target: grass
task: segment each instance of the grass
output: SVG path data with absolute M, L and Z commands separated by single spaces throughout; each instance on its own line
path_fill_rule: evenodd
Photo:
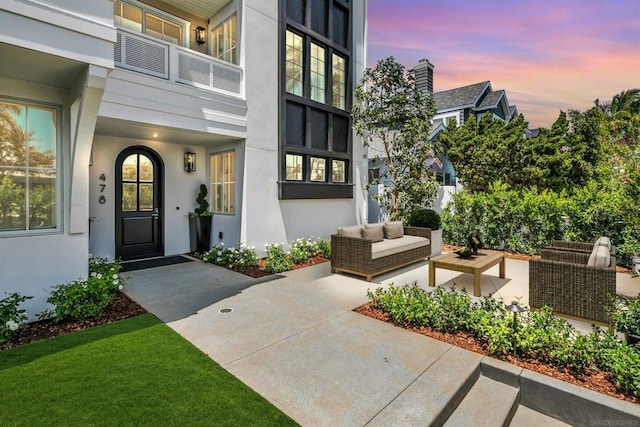
M 221 367 L 152 315 L 149 314 L 0 352 L 0 422 L 3 426 L 20 425 L 108 426 L 147 425 L 178 426 L 191 425 L 296 425 L 290 418 Z

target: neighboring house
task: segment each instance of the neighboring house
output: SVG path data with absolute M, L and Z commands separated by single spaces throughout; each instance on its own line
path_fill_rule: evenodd
M 17 291 L 37 297 L 25 306 L 32 316 L 43 309 L 49 287 L 87 274 L 87 255 L 132 259 L 190 252 L 188 221 L 201 182 L 207 185 L 214 214 L 212 244 L 234 245 L 242 241 L 263 253 L 265 244 L 312 236 L 328 236 L 338 226 L 362 222 L 366 215 L 362 178 L 367 175 L 361 145 L 354 142 L 349 118 L 353 88 L 365 67 L 366 1 L 328 0 L 143 0 L 4 0 L 0 5 L 0 190 L 0 294 Z

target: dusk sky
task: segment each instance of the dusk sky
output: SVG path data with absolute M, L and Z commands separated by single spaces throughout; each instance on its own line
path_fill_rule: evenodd
M 434 65 L 434 88 L 436 92 L 488 80 L 494 90 L 505 89 L 510 105 L 515 104 L 529 122 L 529 127 L 550 127 L 561 110 L 573 109 L 584 110 L 592 107 L 595 99 L 608 100 L 623 90 L 640 87 L 640 0 L 508 0 L 368 0 L 368 42 L 367 65 L 372 68 L 378 60 L 393 56 L 408 69 L 425 57 Z

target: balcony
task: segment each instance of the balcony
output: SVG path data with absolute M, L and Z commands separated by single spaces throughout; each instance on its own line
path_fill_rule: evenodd
M 117 28 L 117 40 L 114 50 L 114 62 L 117 67 L 142 73 L 164 79 L 173 82 L 192 86 L 207 90 L 240 96 L 242 95 L 242 87 L 243 71 L 241 67 L 183 47 L 150 37 L 144 34 L 130 31 L 122 28 Z

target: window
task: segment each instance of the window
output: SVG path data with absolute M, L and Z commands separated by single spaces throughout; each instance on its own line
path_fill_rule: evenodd
M 303 38 L 297 34 L 287 30 L 286 35 L 286 91 L 299 96 L 303 95 Z
M 235 152 L 231 151 L 223 153 L 211 155 L 210 160 L 211 182 L 211 204 L 212 212 L 224 214 L 235 214 Z
M 213 29 L 212 32 L 213 56 L 217 58 L 234 64 L 238 64 L 237 51 L 237 16 L 233 15 L 222 23 Z
M 332 104 L 333 106 L 344 110 L 346 105 L 346 62 L 344 58 L 338 55 L 334 54 L 332 56 L 332 93 L 333 99 Z
M 301 181 L 303 180 L 303 156 L 299 155 L 287 154 L 286 157 L 286 180 Z
M 57 229 L 59 225 L 58 215 L 60 204 L 58 171 L 59 131 L 59 109 L 29 103 L 8 101 L 0 101 L 0 232 L 15 231 L 46 230 Z
M 346 182 L 346 162 L 342 160 L 332 160 L 332 182 L 338 183 L 342 183 Z
M 322 182 L 326 181 L 326 160 L 322 158 L 312 157 L 310 158 L 311 164 L 311 173 L 310 180 L 316 182 Z
M 349 74 L 351 55 L 349 42 L 351 3 L 343 0 L 279 0 L 284 17 L 280 24 L 282 46 L 280 62 L 281 75 L 280 112 L 282 127 L 280 134 L 280 166 L 279 199 L 310 199 L 353 198 L 352 175 L 350 171 L 352 155 L 351 151 L 350 90 Z
M 131 3 L 120 0 L 116 0 L 114 7 L 114 21 L 116 25 L 133 31 L 144 33 L 153 37 L 172 43 L 180 45 L 184 45 L 183 35 L 185 31 L 186 22 L 176 17 L 171 16 L 141 3 L 137 6 L 135 1 Z
M 326 82 L 325 71 L 325 49 L 314 43 L 311 43 L 311 68 L 310 72 L 311 80 L 311 99 L 321 103 L 325 103 Z
M 121 174 L 122 178 L 122 212 L 143 211 L 152 211 L 154 206 L 153 199 L 154 191 L 154 167 L 152 161 L 146 156 L 142 154 L 131 154 L 123 161 Z

